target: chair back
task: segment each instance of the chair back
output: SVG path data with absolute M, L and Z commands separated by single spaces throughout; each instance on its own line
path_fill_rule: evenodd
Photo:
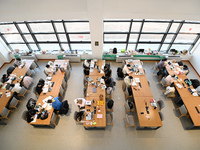
M 35 69 L 37 66 L 35 62 L 33 62 L 30 68 L 31 69 Z
M 165 85 L 167 84 L 165 78 L 163 77 L 161 81 L 162 84 Z
M 75 111 L 74 114 L 74 119 L 77 123 L 77 111 Z
M 159 110 L 159 114 L 162 122 L 164 120 L 164 116 L 162 112 L 160 111 Z
M 165 105 L 164 101 L 160 99 L 161 100 L 157 101 L 157 105 L 158 104 L 160 109 L 164 108 L 165 106 Z
M 4 108 L 2 112 L 1 111 L 1 116 L 4 117 L 6 117 L 8 113 L 9 110 L 5 107 Z
M 22 85 L 22 88 L 19 93 L 19 95 L 23 95 L 26 91 L 26 90 Z
M 53 112 L 50 122 L 50 123 L 54 123 L 56 119 L 56 114 Z
M 26 121 L 27 119 L 27 112 L 29 111 L 24 111 L 22 114 L 22 119 Z
M 33 73 L 32 72 L 30 69 L 28 69 L 26 74 L 29 76 Z
M 86 86 L 83 90 L 84 94 L 84 97 L 86 97 L 87 93 L 87 88 Z
M 188 112 L 184 104 L 180 107 L 180 110 L 183 115 L 187 115 L 188 113 Z

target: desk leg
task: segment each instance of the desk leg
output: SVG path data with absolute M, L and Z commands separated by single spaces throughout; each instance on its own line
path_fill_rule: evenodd
M 160 126 L 159 126 L 155 128 L 153 129 L 156 130 L 160 128 Z

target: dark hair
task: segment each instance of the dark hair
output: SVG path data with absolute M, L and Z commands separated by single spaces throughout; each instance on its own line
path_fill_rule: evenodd
M 183 65 L 183 68 L 187 69 L 188 68 L 187 65 Z
M 171 77 L 175 77 L 175 74 L 172 74 Z
M 130 67 L 132 65 L 128 64 L 127 63 L 127 67 Z
M 162 61 L 167 61 L 167 58 L 163 58 L 165 59 L 162 59 Z
M 21 58 L 16 58 L 16 60 L 21 61 Z
M 129 76 L 129 79 L 133 79 L 133 77 L 131 76 Z
M 51 66 L 47 64 L 46 67 L 49 68 Z
M 103 79 L 106 79 L 106 77 L 104 76 L 100 77 Z
M 14 87 L 16 85 L 14 84 L 10 84 L 10 87 Z
M 8 75 L 4 74 L 3 73 L 3 77 L 6 77 Z

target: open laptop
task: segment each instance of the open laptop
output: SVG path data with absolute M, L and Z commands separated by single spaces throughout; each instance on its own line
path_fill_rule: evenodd
M 86 120 L 92 120 L 93 118 L 93 112 L 88 113 L 90 114 L 86 114 Z

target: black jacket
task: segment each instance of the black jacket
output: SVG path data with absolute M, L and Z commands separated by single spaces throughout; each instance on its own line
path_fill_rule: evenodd
M 37 111 L 33 109 L 31 110 L 29 110 L 26 115 L 27 122 L 29 123 L 35 119 L 31 118 L 36 114 Z
M 7 76 L 11 76 L 10 75 L 13 71 L 15 68 L 16 67 L 10 66 L 7 70 Z

